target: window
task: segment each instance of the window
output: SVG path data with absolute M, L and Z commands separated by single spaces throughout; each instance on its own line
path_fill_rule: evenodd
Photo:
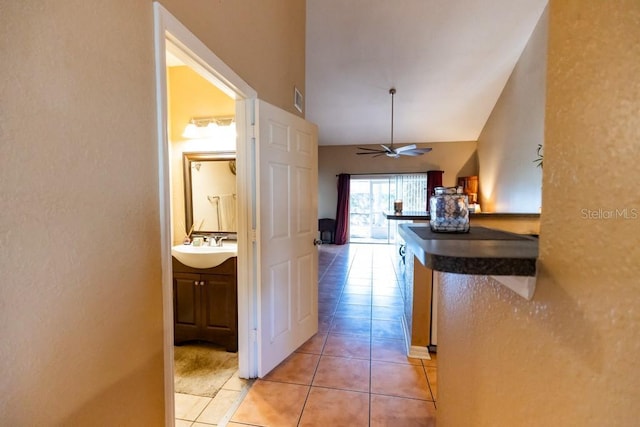
M 393 202 L 397 199 L 403 200 L 403 211 L 426 211 L 426 196 L 427 178 L 426 174 L 408 174 L 351 176 L 350 189 L 350 220 L 349 229 L 350 235 L 349 240 L 353 243 L 395 243 L 397 221 L 389 221 L 383 213 L 393 211 Z

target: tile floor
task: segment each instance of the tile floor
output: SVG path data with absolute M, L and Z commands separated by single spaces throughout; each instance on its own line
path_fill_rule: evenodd
M 231 410 L 237 406 L 246 393 L 252 382 L 251 381 L 238 378 L 237 373 L 227 381 L 216 395 L 212 398 L 179 393 L 175 393 L 175 426 L 178 427 L 224 425 L 228 422 Z
M 437 372 L 436 359 L 424 360 L 406 357 L 402 328 L 402 300 L 394 268 L 394 246 L 353 244 L 344 246 L 326 245 L 320 246 L 319 269 L 319 332 L 264 378 L 255 381 L 231 418 L 227 426 L 272 426 L 276 427 L 297 426 L 435 426 L 437 387 Z

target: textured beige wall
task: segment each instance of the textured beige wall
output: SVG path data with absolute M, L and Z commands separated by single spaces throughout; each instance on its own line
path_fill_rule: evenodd
M 640 389 L 640 284 L 639 249 L 640 219 L 640 194 L 632 184 L 640 179 L 637 161 L 640 155 L 640 5 L 636 0 L 614 2 L 551 0 L 549 12 L 549 45 L 545 133 L 545 160 L 540 242 L 540 272 L 535 297 L 530 303 L 488 278 L 443 274 L 439 312 L 439 379 L 438 426 L 636 426 L 640 413 L 637 397 Z
M 305 95 L 305 48 L 306 4 L 305 0 L 188 0 L 159 0 L 165 7 L 185 25 L 223 61 L 245 80 L 251 87 L 257 91 L 260 98 L 274 105 L 297 115 L 302 115 L 293 107 L 294 85 Z
M 220 117 L 235 116 L 235 101 L 187 66 L 168 67 L 167 83 L 169 88 L 169 113 L 170 141 L 184 141 L 182 134 L 186 126 L 193 117 Z
M 532 162 L 537 156 L 537 144 L 542 144 L 544 137 L 545 87 L 548 18 L 545 10 L 539 21 L 478 139 L 478 147 L 480 195 L 480 203 L 484 212 L 519 212 L 536 213 L 540 211 L 541 199 L 542 171 Z
M 319 171 L 319 193 L 318 197 L 319 211 L 319 218 L 335 218 L 337 199 L 337 174 L 342 173 L 358 174 L 381 173 L 423 172 L 430 170 L 443 170 L 443 185 L 448 186 L 457 185 L 457 176 L 477 175 L 478 171 L 476 149 L 478 144 L 474 141 L 469 142 L 454 142 L 419 144 L 420 147 L 433 147 L 432 151 L 421 156 L 413 157 L 407 156 L 395 159 L 384 156 L 373 158 L 369 156 L 357 156 L 357 146 L 320 146 L 318 151 Z
M 0 78 L 0 139 L 1 227 L 0 350 L 0 425 L 160 425 L 164 424 L 162 305 L 159 229 L 157 153 L 154 104 L 152 8 L 150 2 L 26 2 L 1 2 L 0 18 L 1 59 L 3 71 Z
M 471 214 L 470 219 L 471 226 L 480 226 L 503 230 L 521 234 L 539 234 L 540 230 L 540 222 L 539 215 L 536 217 L 531 217 L 527 216 L 523 217 L 509 218 L 499 215 L 495 215 L 491 214 L 487 215 L 481 214 Z
M 164 424 L 162 295 L 153 47 L 153 12 L 151 0 L 89 2 L 70 0 L 62 2 L 4 1 L 0 3 L 0 189 L 0 372 L 0 425 L 159 426 Z M 303 33 L 304 27 L 291 23 L 293 16 L 304 15 L 304 2 L 242 2 L 242 9 L 257 6 L 248 16 L 258 23 L 255 28 L 231 6 L 241 2 L 173 2 L 171 9 L 191 19 L 201 38 L 213 48 L 230 45 L 233 55 L 223 58 L 267 100 L 280 106 L 292 98 L 293 84 L 304 83 L 304 53 L 281 40 L 282 35 Z M 203 18 L 222 5 L 228 33 L 217 30 Z M 267 41 L 256 46 L 255 37 Z M 238 38 L 231 44 L 229 34 Z

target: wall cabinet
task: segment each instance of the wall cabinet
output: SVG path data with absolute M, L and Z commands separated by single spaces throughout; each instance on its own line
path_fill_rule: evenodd
M 227 351 L 237 352 L 238 345 L 237 322 L 237 258 L 233 257 L 216 267 L 207 269 L 195 269 L 184 265 L 174 258 L 173 263 L 174 344 L 178 344 L 196 340 L 209 342 L 224 346 Z

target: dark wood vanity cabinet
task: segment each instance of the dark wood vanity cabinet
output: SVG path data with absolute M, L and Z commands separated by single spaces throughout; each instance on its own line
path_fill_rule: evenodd
M 224 346 L 227 351 L 233 352 L 237 351 L 238 345 L 237 322 L 237 258 L 233 257 L 216 267 L 207 269 L 195 269 L 184 265 L 174 258 L 173 263 L 174 343 L 178 345 L 188 341 L 205 341 Z

